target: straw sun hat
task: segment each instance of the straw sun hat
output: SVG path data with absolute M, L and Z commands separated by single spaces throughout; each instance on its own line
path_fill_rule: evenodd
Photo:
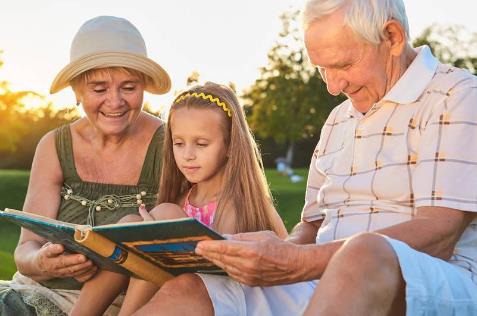
M 70 63 L 61 70 L 56 77 L 53 82 L 50 89 L 50 93 L 55 93 L 70 85 L 70 81 L 80 74 L 93 68 L 124 67 L 133 69 L 141 72 L 146 75 L 146 79 L 145 90 L 151 93 L 158 94 L 162 94 L 166 93 L 170 90 L 171 82 L 168 74 L 159 64 L 148 58 L 145 43 L 141 35 L 135 26 L 125 19 L 111 16 L 100 16 L 87 21 L 83 24 L 75 36 L 72 43 L 70 53 Z

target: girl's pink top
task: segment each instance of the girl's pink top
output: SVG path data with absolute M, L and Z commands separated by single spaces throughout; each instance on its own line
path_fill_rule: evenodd
M 208 227 L 212 227 L 213 222 L 216 209 L 217 209 L 217 202 L 213 201 L 208 203 L 202 207 L 197 207 L 193 205 L 189 202 L 189 196 L 193 188 L 191 188 L 186 197 L 184 204 L 183 209 L 188 216 L 196 219 Z

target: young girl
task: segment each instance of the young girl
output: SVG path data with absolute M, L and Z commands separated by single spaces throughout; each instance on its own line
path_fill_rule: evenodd
M 170 110 L 163 148 L 163 162 L 159 196 L 159 204 L 148 214 L 155 219 L 186 216 L 193 217 L 221 233 L 232 233 L 266 230 L 274 230 L 280 237 L 285 238 L 287 233 L 282 221 L 275 209 L 263 170 L 261 157 L 235 93 L 228 87 L 209 82 L 204 85 L 198 85 L 178 95 Z M 135 311 L 149 300 L 158 288 L 150 283 L 132 279 L 120 314 L 127 315 Z M 177 206 L 171 208 L 171 202 Z
M 275 231 L 280 237 L 285 238 L 287 234 L 285 227 L 274 206 L 272 197 L 264 175 L 261 157 L 256 144 L 247 124 L 243 111 L 233 91 L 228 87 L 209 82 L 204 85 L 198 85 L 178 95 L 170 109 L 163 147 L 163 160 L 158 205 L 148 213 L 144 208 L 139 209 L 144 220 L 159 220 L 189 216 L 193 217 L 220 233 L 233 233 L 267 230 Z M 120 315 L 129 315 L 146 303 L 159 288 L 146 280 L 131 279 Z

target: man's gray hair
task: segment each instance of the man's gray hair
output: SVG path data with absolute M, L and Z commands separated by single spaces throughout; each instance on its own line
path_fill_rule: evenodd
M 409 40 L 409 29 L 407 17 L 404 4 L 402 0 L 307 0 L 303 13 L 303 26 L 305 30 L 314 22 L 344 7 L 345 12 L 344 23 L 364 39 L 374 44 L 379 44 L 385 38 L 384 29 L 384 24 L 390 20 L 395 20 L 399 22 L 405 31 L 407 39 Z

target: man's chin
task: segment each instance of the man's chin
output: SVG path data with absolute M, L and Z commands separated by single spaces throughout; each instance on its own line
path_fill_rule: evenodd
M 364 101 L 360 100 L 360 101 L 349 98 L 354 108 L 358 111 L 364 114 L 365 113 L 369 111 L 373 105 L 373 104 L 368 101 Z

